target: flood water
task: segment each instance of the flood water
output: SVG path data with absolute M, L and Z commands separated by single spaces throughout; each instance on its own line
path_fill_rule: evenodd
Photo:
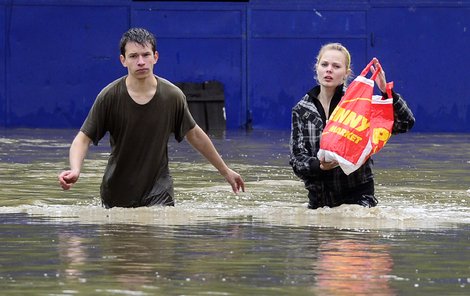
M 106 140 L 91 148 L 78 184 L 70 191 L 63 191 L 58 187 L 57 174 L 68 166 L 68 148 L 77 130 L 2 129 L 0 133 L 0 284 L 2 295 L 470 295 L 470 134 L 405 134 L 392 137 L 386 147 L 374 157 L 378 206 L 371 209 L 353 205 L 344 205 L 337 208 L 307 209 L 307 195 L 302 183 L 294 176 L 288 164 L 288 131 L 228 132 L 212 136 L 213 142 L 227 163 L 244 177 L 247 191 L 234 196 L 230 188 L 208 163 L 187 144 L 171 141 L 169 146 L 170 166 L 175 183 L 176 206 L 129 209 L 115 208 L 108 210 L 100 206 L 99 187 L 109 151 Z

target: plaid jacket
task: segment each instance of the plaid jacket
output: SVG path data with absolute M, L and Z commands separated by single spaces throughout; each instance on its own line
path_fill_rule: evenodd
M 292 120 L 290 146 L 290 163 L 295 174 L 303 180 L 307 189 L 316 191 L 320 194 L 327 192 L 334 197 L 341 198 L 345 193 L 353 191 L 358 186 L 373 180 L 373 174 L 371 168 L 373 162 L 371 158 L 357 170 L 349 175 L 344 174 L 340 167 L 325 171 L 320 169 L 320 163 L 317 156 L 320 144 L 320 138 L 325 125 L 326 119 L 325 113 L 317 97 L 320 91 L 320 87 L 316 86 L 303 97 L 292 110 Z M 394 134 L 406 132 L 411 129 L 414 124 L 415 120 L 413 115 L 406 103 L 399 94 L 393 92 L 394 122 L 392 133 Z M 333 111 L 344 94 L 343 85 L 338 87 L 330 105 L 330 111 Z

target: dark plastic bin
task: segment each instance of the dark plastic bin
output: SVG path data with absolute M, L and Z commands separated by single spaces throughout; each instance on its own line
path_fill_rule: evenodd
M 186 96 L 189 108 L 194 119 L 201 128 L 206 131 L 226 130 L 225 104 L 223 84 L 217 81 L 207 81 L 202 83 L 185 82 L 175 83 L 183 92 Z

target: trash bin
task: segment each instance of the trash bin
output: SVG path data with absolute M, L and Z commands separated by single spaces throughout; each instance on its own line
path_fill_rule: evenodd
M 191 113 L 198 125 L 205 131 L 209 131 L 226 130 L 225 104 L 223 83 L 216 81 L 207 81 L 202 83 L 184 82 L 175 83 L 183 92 L 186 96 L 188 105 Z

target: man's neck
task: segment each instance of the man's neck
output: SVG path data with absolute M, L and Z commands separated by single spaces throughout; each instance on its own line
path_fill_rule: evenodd
M 157 84 L 157 78 L 153 75 L 143 79 L 136 79 L 130 76 L 126 77 L 126 86 L 129 94 L 134 101 L 139 104 L 145 104 L 152 99 L 156 92 Z
M 155 88 L 157 84 L 157 80 L 155 76 L 153 75 L 147 77 L 142 79 L 138 79 L 129 75 L 128 75 L 126 79 L 126 84 L 127 88 L 132 90 L 134 92 L 146 92 L 150 89 L 155 89 Z

